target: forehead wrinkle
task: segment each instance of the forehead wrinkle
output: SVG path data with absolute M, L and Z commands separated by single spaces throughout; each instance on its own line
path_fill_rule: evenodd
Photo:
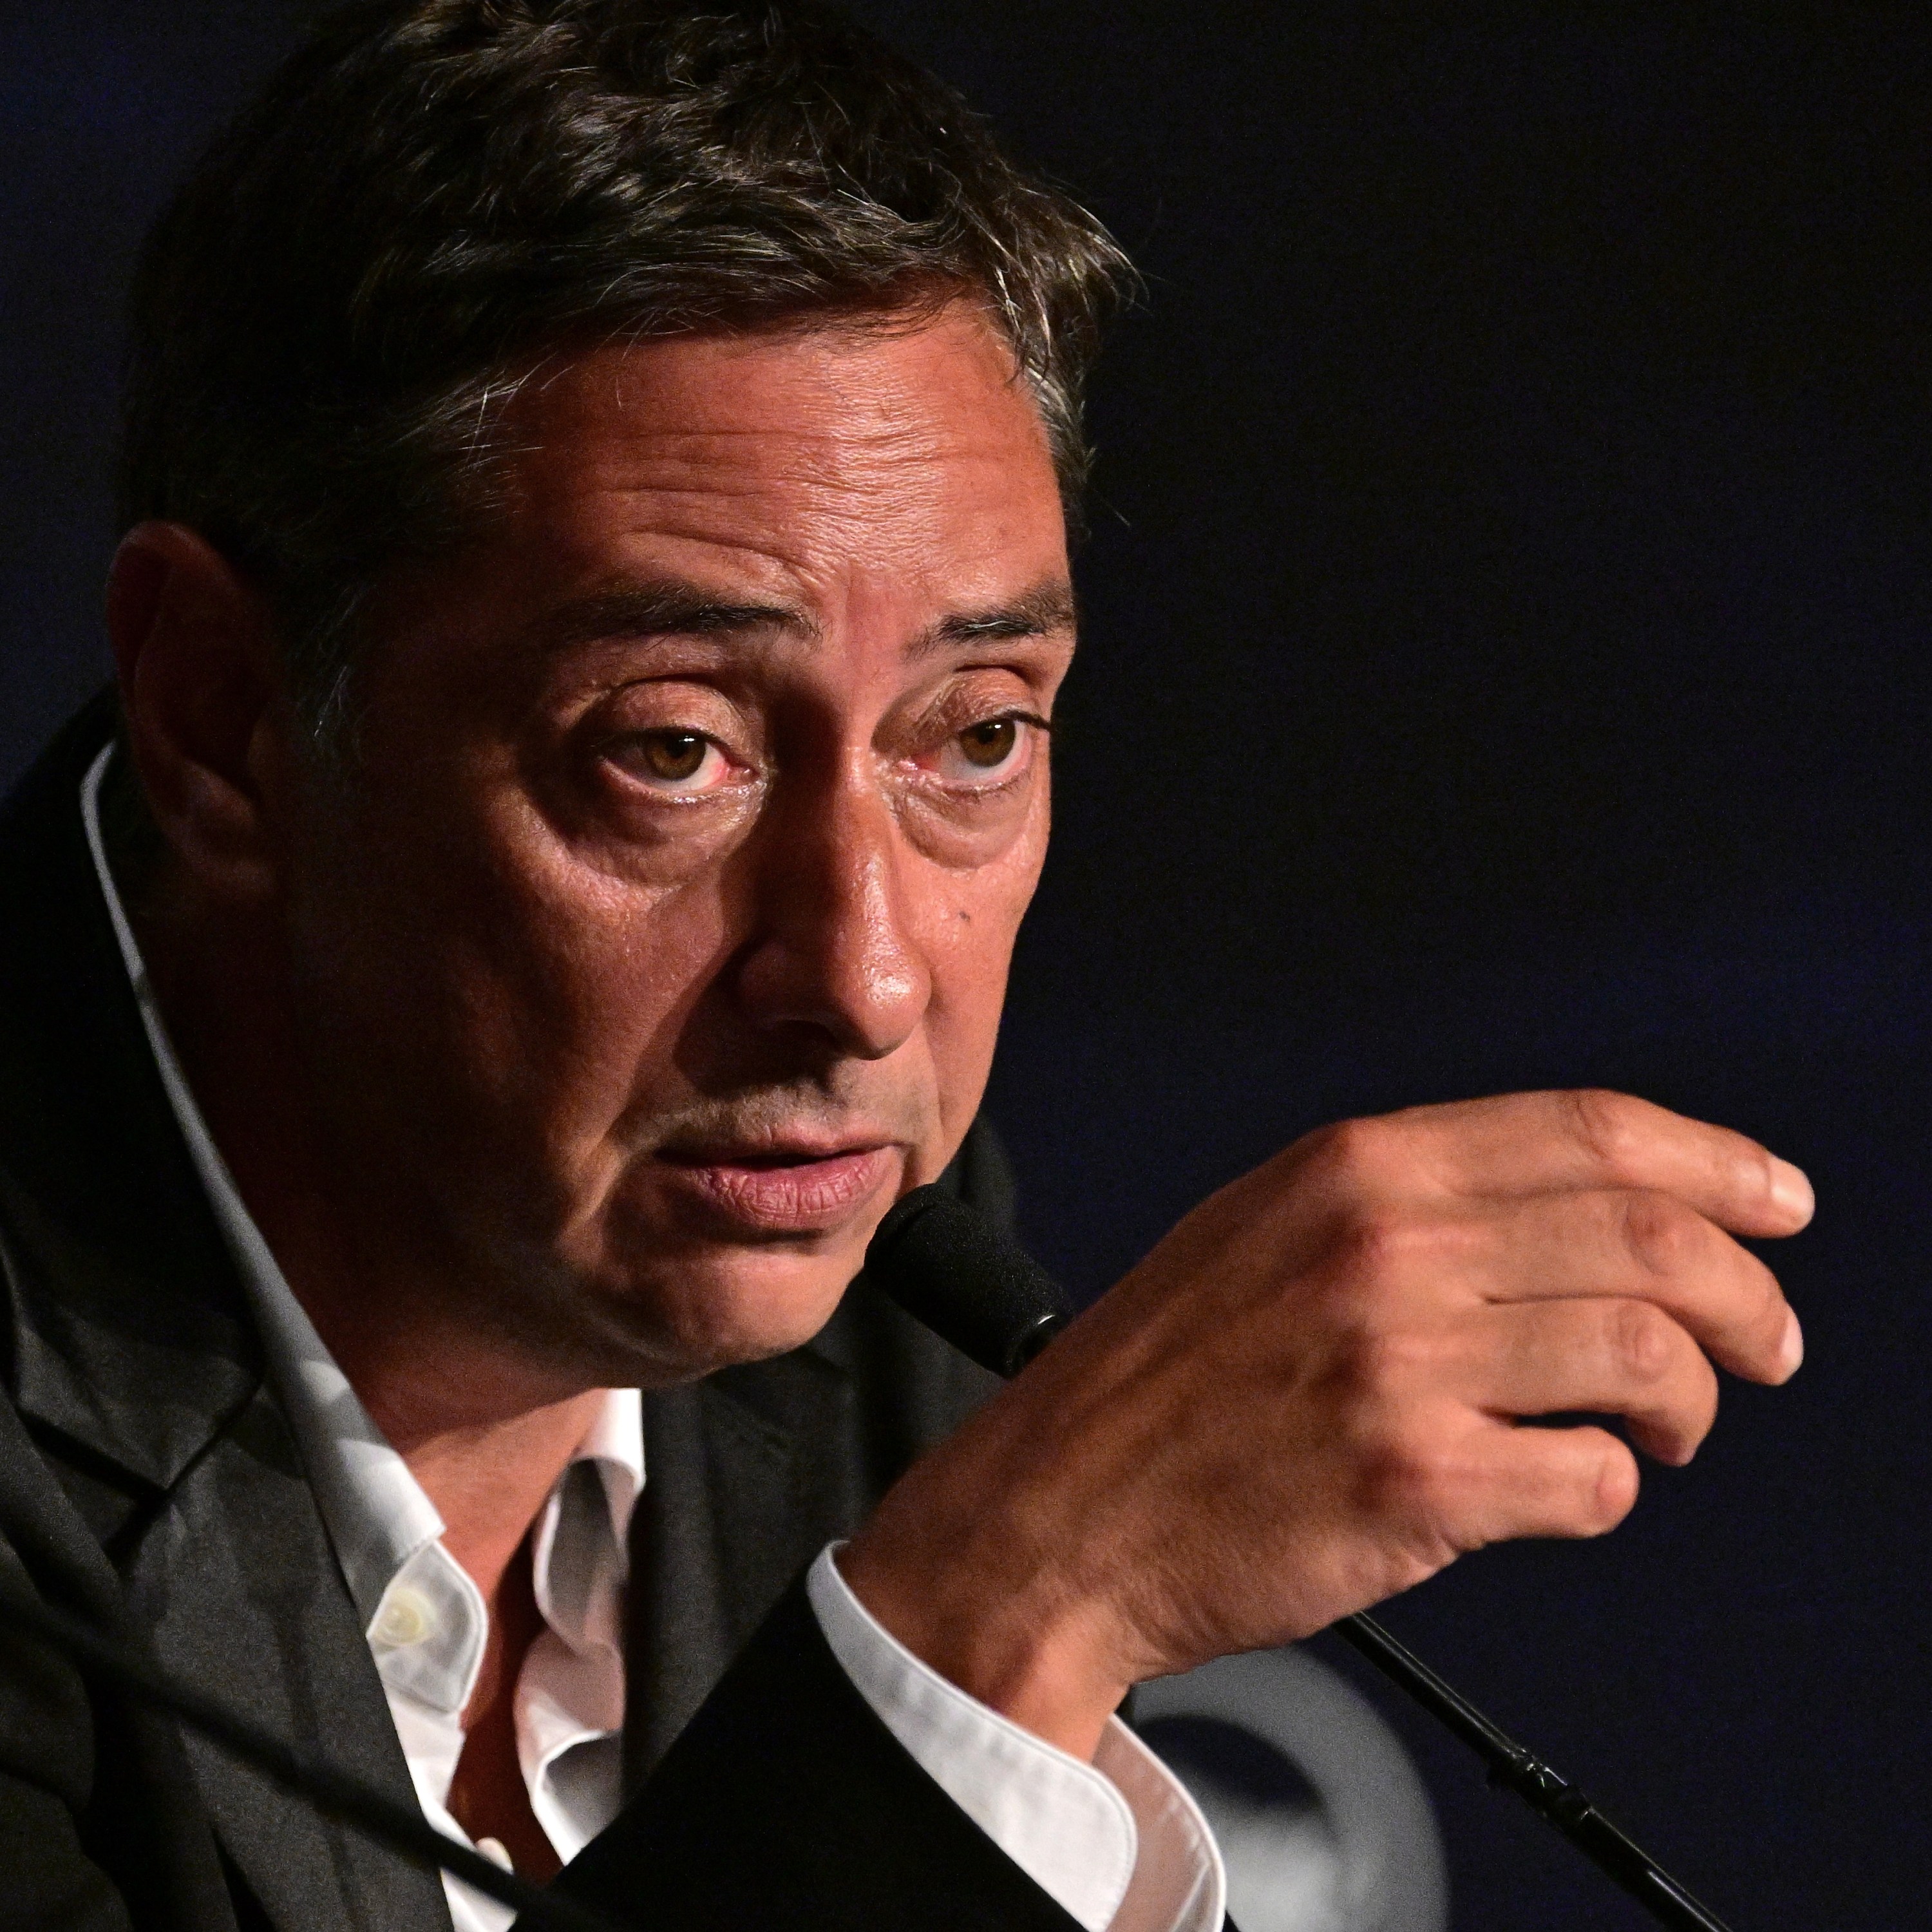
M 842 460 L 836 448 L 793 449 L 784 463 L 744 464 L 733 450 L 694 451 L 683 450 L 634 446 L 619 459 L 604 460 L 575 494 L 628 506 L 616 514 L 642 535 L 652 532 L 765 552 L 790 570 L 803 567 L 814 532 L 863 530 L 878 538 L 913 543 L 920 549 L 958 513 L 962 465 L 958 458 L 934 455 L 924 446 L 907 448 L 889 462 Z M 995 450 L 979 455 L 976 466 L 1003 467 Z
M 770 410 L 736 418 L 724 414 L 674 429 L 646 417 L 616 439 L 622 453 L 609 460 L 642 477 L 658 466 L 673 472 L 744 468 L 741 452 L 746 445 L 764 445 L 770 455 L 751 466 L 751 473 L 765 483 L 834 482 L 850 488 L 853 468 L 929 466 L 939 472 L 962 460 L 1009 466 L 1012 453 L 996 426 L 980 417 L 969 424 L 947 421 L 922 407 L 917 387 L 910 386 L 890 404 L 874 397 L 852 402 L 823 427 L 802 420 L 776 421 Z
M 519 392 L 510 409 L 525 437 L 524 460 L 544 472 L 601 445 L 604 484 L 742 496 L 803 486 L 862 500 L 903 494 L 908 472 L 944 472 L 962 464 L 1010 470 L 1021 448 L 1050 473 L 1045 428 L 1004 339 L 982 317 L 949 313 L 902 334 L 816 331 L 608 345 L 583 356 L 562 358 Z M 957 407 L 960 372 L 967 363 L 981 364 L 986 391 L 976 408 Z M 746 449 L 765 446 L 748 464 Z
M 943 551 L 983 548 L 991 541 L 982 528 L 988 517 L 1004 518 L 1005 502 L 962 502 L 935 471 L 935 488 L 918 488 L 926 466 L 883 476 L 783 478 L 750 474 L 728 463 L 712 473 L 688 467 L 681 474 L 606 473 L 584 493 L 610 506 L 607 531 L 618 543 L 642 551 L 658 544 L 722 555 L 730 580 L 731 558 L 753 558 L 795 583 L 808 583 L 831 571 L 855 568 L 911 578 Z M 1071 591 L 1061 580 L 1057 596 L 1028 611 L 1028 628 L 1050 628 L 1072 622 Z M 770 601 L 802 611 L 806 603 L 781 592 Z M 701 564 L 695 574 L 700 582 L 711 574 Z M 658 575 L 640 556 L 639 568 Z M 662 574 L 682 576 L 674 565 Z M 754 600 L 767 602 L 761 586 Z
M 921 500 L 968 467 L 1006 467 L 997 448 L 939 448 L 924 440 L 904 436 L 859 448 L 844 439 L 787 440 L 782 446 L 768 433 L 746 431 L 746 444 L 763 446 L 760 460 L 746 463 L 740 453 L 745 445 L 694 446 L 692 439 L 681 439 L 682 448 L 640 445 L 604 467 L 597 486 L 612 494 L 677 499 L 778 502 L 787 500 L 824 512 L 838 503 L 886 500 L 901 503 Z

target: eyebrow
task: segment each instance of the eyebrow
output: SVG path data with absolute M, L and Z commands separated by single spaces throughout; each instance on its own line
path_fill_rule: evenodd
M 772 631 L 811 641 L 822 634 L 816 620 L 801 606 L 722 598 L 700 585 L 673 578 L 629 584 L 568 602 L 548 611 L 525 630 L 524 642 L 532 647 L 550 652 L 602 640 L 662 637 L 728 637 Z M 1042 583 L 1013 599 L 985 608 L 950 613 L 914 635 L 906 648 L 908 657 L 916 658 L 980 640 L 1045 636 L 1076 627 L 1077 604 L 1070 583 L 1058 578 Z
M 740 602 L 721 598 L 696 584 L 669 578 L 632 584 L 567 602 L 545 612 L 524 631 L 524 642 L 548 652 L 613 638 L 729 634 L 774 629 L 808 638 L 816 636 L 818 626 L 803 609 L 785 604 Z
M 914 657 L 983 638 L 1015 638 L 1047 635 L 1076 628 L 1078 614 L 1076 600 L 1070 583 L 1061 578 L 1043 583 L 1007 603 L 984 610 L 949 614 L 913 640 L 908 654 Z

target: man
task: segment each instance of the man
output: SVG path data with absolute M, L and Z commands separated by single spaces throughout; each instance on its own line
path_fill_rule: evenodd
M 891 1199 L 937 1177 L 998 1208 L 998 1157 L 975 1127 L 1012 941 L 1045 851 L 1051 713 L 1074 644 L 1063 507 L 1079 482 L 1078 378 L 1121 267 L 1091 220 L 1010 167 L 956 100 L 856 31 L 806 5 L 674 10 L 647 0 L 384 0 L 330 22 L 189 182 L 154 237 L 136 293 L 122 543 L 108 592 L 118 696 L 74 721 L 8 808 L 0 866 L 0 1234 L 13 1309 L 0 1482 L 7 1583 L 119 1623 L 173 1667 L 305 1738 L 512 1862 L 643 1925 L 1213 1927 L 1221 1880 L 1198 1814 L 1110 1715 L 1134 1682 L 1310 1633 L 1499 1536 L 1598 1533 L 1631 1507 L 1636 1464 L 1606 1430 L 1515 1426 L 1556 1412 L 1622 1415 L 1640 1448 L 1681 1462 L 1711 1425 L 1718 1363 L 1766 1382 L 1796 1369 L 1798 1333 L 1770 1274 L 1730 1237 L 1792 1232 L 1810 1211 L 1804 1177 L 1743 1138 L 1613 1096 L 1520 1096 L 1330 1129 L 1218 1195 L 941 1447 L 986 1381 L 850 1282 Z M 498 1923 L 24 1643 L 9 1643 L 0 1720 L 0 1923 L 284 1928 Z

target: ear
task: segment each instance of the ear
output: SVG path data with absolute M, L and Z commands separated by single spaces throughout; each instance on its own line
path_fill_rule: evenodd
M 256 899 L 273 893 L 277 874 L 274 799 L 276 774 L 286 769 L 286 707 L 273 625 L 265 601 L 202 536 L 182 524 L 148 521 L 130 531 L 118 548 L 107 582 L 106 619 L 133 758 L 156 824 L 177 857 L 203 886 L 223 899 Z

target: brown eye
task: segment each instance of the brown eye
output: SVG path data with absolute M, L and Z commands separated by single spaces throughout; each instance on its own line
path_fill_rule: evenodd
M 972 726 L 958 734 L 958 741 L 963 756 L 970 764 L 983 770 L 994 769 L 1009 759 L 1016 747 L 1018 730 L 1018 720 L 1010 718 L 986 720 Z
M 730 783 L 734 768 L 731 761 L 714 740 L 702 734 L 673 726 L 626 734 L 608 747 L 607 755 L 637 782 L 658 793 L 679 798 L 704 796 L 718 790 Z
M 642 734 L 638 742 L 640 759 L 651 776 L 666 782 L 680 782 L 696 776 L 704 764 L 710 745 L 706 738 L 692 733 L 667 730 Z

